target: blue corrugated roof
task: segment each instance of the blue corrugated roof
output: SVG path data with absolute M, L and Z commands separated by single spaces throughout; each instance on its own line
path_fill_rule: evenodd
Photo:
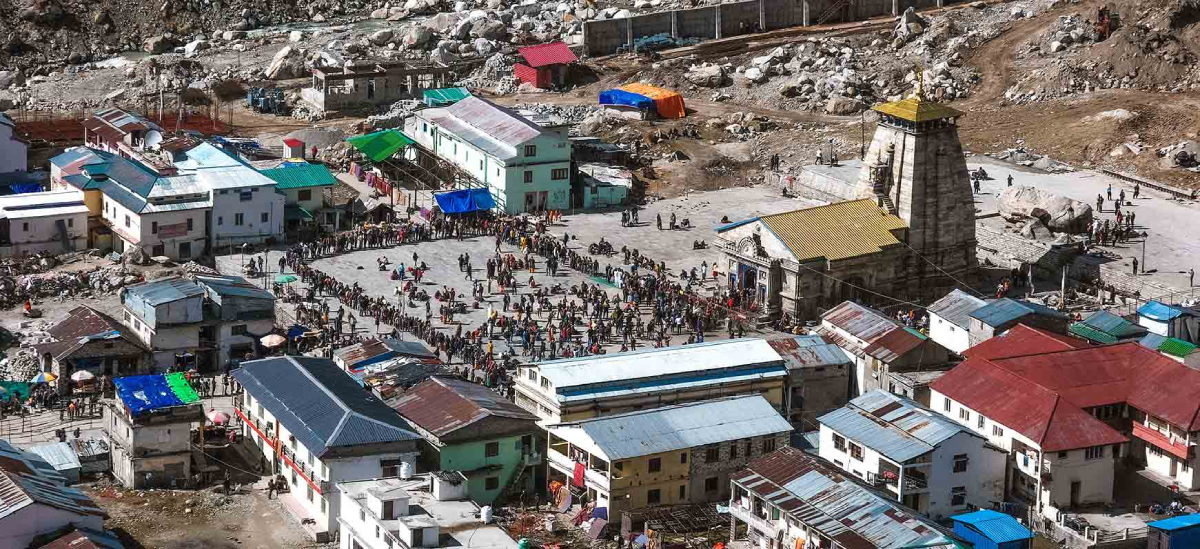
M 823 426 L 833 430 L 878 452 L 889 459 L 900 463 L 923 455 L 935 449 L 938 444 L 962 432 L 973 434 L 966 427 L 909 399 L 880 390 L 874 390 L 852 400 L 845 406 L 819 417 L 817 421 Z
M 1144 316 L 1151 319 L 1164 322 L 1181 316 L 1183 313 L 1182 309 L 1153 300 L 1138 308 L 1138 313 L 1140 316 Z
M 1120 339 L 1132 337 L 1146 333 L 1146 328 L 1136 325 L 1121 317 L 1105 311 L 1096 311 L 1085 319 L 1082 322 L 1095 329 Z
M 1005 543 L 1020 540 L 1029 539 L 1034 535 L 1028 529 L 1023 526 L 1012 516 L 991 510 L 982 510 L 974 512 L 950 517 L 957 522 L 961 522 L 972 526 L 987 538 L 997 543 Z
M 1200 525 L 1200 514 L 1191 514 L 1189 515 L 1183 515 L 1148 523 L 1147 526 L 1162 530 L 1169 531 L 1192 527 Z
M 232 374 L 244 388 L 245 392 L 261 403 L 296 439 L 318 458 L 337 457 L 354 446 L 382 444 L 413 440 L 419 438 L 398 414 L 372 393 L 366 391 L 349 375 L 336 366 L 332 360 L 297 356 L 283 356 L 245 362 Z
M 66 442 L 53 442 L 28 447 L 26 451 L 31 452 L 39 456 L 47 463 L 54 467 L 56 471 L 60 471 L 81 468 L 81 464 L 77 455 L 73 448 Z
M 1139 342 L 1140 345 L 1149 349 L 1157 351 L 1162 344 L 1167 340 L 1168 337 L 1153 333 L 1147 333 Z
M 1009 298 L 1002 298 L 980 308 L 971 313 L 969 317 L 977 319 L 990 326 L 1000 326 L 1006 323 L 1030 314 L 1037 314 L 1057 318 L 1066 318 L 1064 314 L 1048 307 L 1043 305 L 1022 300 L 1016 300 Z
M 728 230 L 750 223 L 757 221 L 761 218 L 756 217 L 731 223 L 717 227 L 715 232 L 722 232 Z
M 203 295 L 203 289 L 198 285 L 190 280 L 180 277 L 171 278 L 158 280 L 126 287 L 126 292 L 131 296 L 136 296 L 149 305 L 154 306 L 187 298 Z
M 760 394 L 676 405 L 548 426 L 550 431 L 581 429 L 611 461 L 709 445 L 728 441 L 793 431 L 793 427 Z
M 275 301 L 275 296 L 271 292 L 253 285 L 243 278 L 236 276 L 211 276 L 201 275 L 196 277 L 198 282 L 209 288 L 219 296 L 234 296 Z

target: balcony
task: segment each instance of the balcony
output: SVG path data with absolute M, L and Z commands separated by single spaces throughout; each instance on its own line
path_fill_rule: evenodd
M 553 450 L 549 450 L 547 457 L 550 465 L 570 477 L 573 475 L 576 462 L 568 458 L 560 452 Z M 591 468 L 585 468 L 585 483 L 589 484 L 606 492 L 610 490 L 610 483 L 606 472 L 598 471 Z
M 1194 446 L 1190 446 L 1184 441 L 1177 438 L 1170 438 L 1157 430 L 1140 423 L 1134 423 L 1132 433 L 1135 437 L 1147 442 L 1183 460 L 1189 460 L 1195 455 Z
M 730 512 L 733 517 L 744 522 L 753 527 L 757 530 L 766 534 L 773 538 L 776 534 L 776 525 L 765 516 L 765 508 L 758 510 L 763 513 L 761 516 L 749 507 L 755 505 L 748 496 L 740 498 L 733 498 L 730 502 Z
M 527 466 L 536 466 L 541 465 L 545 457 L 540 453 L 532 451 L 522 452 L 522 462 Z

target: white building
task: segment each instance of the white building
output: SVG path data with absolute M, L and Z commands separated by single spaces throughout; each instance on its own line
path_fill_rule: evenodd
M 564 128 L 548 129 L 512 111 L 475 96 L 470 96 L 447 107 L 432 108 L 419 111 L 405 121 L 405 134 L 421 145 L 488 186 L 499 207 L 508 213 L 516 213 L 566 209 L 570 207 L 571 146 Z
M 285 194 L 277 191 L 275 181 L 211 144 L 203 142 L 177 153 L 174 166 L 185 173 L 194 173 L 200 184 L 211 192 L 212 211 L 207 221 L 211 226 L 210 238 L 213 248 L 248 243 L 261 244 L 284 233 Z
M 88 210 L 84 202 L 84 193 L 76 190 L 19 194 L 0 197 L 0 256 L 34 254 L 45 251 L 54 255 L 86 248 Z
M 959 289 L 955 289 L 929 306 L 927 310 L 929 317 L 929 337 L 933 340 L 954 353 L 960 355 L 971 346 L 970 335 L 970 327 L 971 313 L 987 304 L 984 300 L 971 295 Z
M 165 140 L 165 132 L 158 125 L 143 116 L 117 108 L 108 108 L 97 111 L 82 122 L 85 130 L 84 137 L 85 144 L 128 159 L 143 160 L 142 155 L 150 148 Z
M 472 549 L 513 549 L 518 546 L 503 529 L 493 524 L 485 524 L 475 517 L 481 509 L 467 498 L 466 480 L 461 473 L 445 473 L 437 472 L 406 478 L 381 478 L 337 483 L 341 513 L 337 520 L 341 534 L 340 549 L 402 549 L 468 547 Z
M 397 477 L 403 470 L 415 471 L 420 438 L 396 412 L 360 385 L 330 360 L 310 357 L 284 356 L 246 362 L 231 374 L 244 387 L 244 393 L 234 410 L 244 424 L 243 432 L 261 451 L 269 470 L 284 476 L 290 484 L 290 492 L 280 496 L 288 510 L 295 515 L 309 535 L 319 542 L 328 541 L 339 529 L 342 500 L 339 494 L 339 483 L 383 477 Z
M 972 506 L 986 508 L 994 501 L 1002 501 L 1005 495 L 1006 453 L 969 429 L 908 399 L 878 389 L 851 400 L 846 406 L 817 418 L 820 425 L 819 456 L 845 471 L 884 491 L 905 505 L 937 520 L 965 511 Z
M 28 171 L 28 143 L 15 136 L 15 124 L 11 118 L 4 113 L 0 111 L 0 173 Z
M 21 451 L 4 440 L 0 440 L 0 534 L 0 548 L 28 548 L 34 538 L 55 532 L 69 525 L 102 531 L 106 515 L 83 491 L 65 486 L 65 479 L 49 464 L 34 454 Z

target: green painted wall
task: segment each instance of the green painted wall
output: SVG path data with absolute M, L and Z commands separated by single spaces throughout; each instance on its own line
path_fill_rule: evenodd
M 491 472 L 467 473 L 468 481 L 468 493 L 471 499 L 481 504 L 491 503 L 501 492 L 519 468 L 522 455 L 520 435 L 495 439 L 476 441 L 443 447 L 440 452 L 440 464 L 441 470 L 471 471 L 489 465 L 502 465 L 500 469 Z M 497 442 L 499 447 L 498 455 L 486 458 L 486 446 L 487 442 Z M 486 487 L 486 479 L 490 477 L 498 477 L 498 487 L 489 491 Z

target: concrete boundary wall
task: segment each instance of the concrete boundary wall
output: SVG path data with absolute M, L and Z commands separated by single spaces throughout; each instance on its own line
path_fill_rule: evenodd
M 709 6 L 639 15 L 623 19 L 586 21 L 583 26 L 585 55 L 596 56 L 614 54 L 623 46 L 632 46 L 635 40 L 656 34 L 667 33 L 676 38 L 718 39 L 803 25 L 814 25 L 833 6 L 838 6 L 825 23 L 837 23 L 854 21 L 889 15 L 898 15 L 910 7 L 918 9 L 938 7 L 962 0 L 745 0 Z

